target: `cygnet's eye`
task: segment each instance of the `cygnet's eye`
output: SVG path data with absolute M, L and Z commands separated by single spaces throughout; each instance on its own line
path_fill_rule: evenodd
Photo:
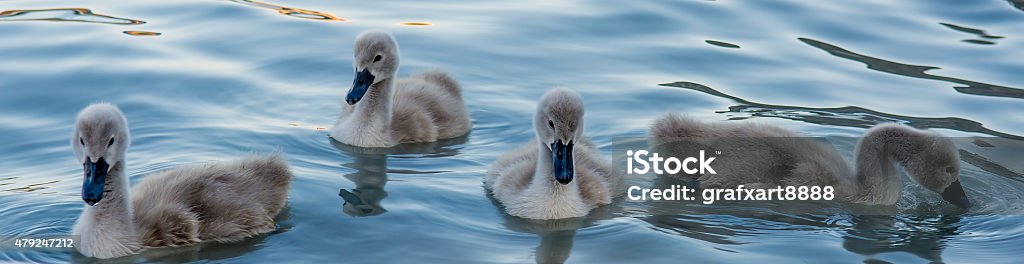
M 108 147 L 112 146 L 113 145 L 115 141 L 114 137 L 111 137 L 108 143 Z
M 82 137 L 80 137 L 80 144 L 83 146 L 85 146 L 84 138 Z
M 946 172 L 950 174 L 952 174 L 956 172 L 956 168 L 952 166 L 947 166 L 945 169 Z
M 548 124 L 550 128 L 554 129 L 554 125 L 552 120 L 549 120 Z
M 382 59 L 382 55 L 379 55 L 379 54 L 375 56 L 373 60 L 373 62 L 378 62 Z

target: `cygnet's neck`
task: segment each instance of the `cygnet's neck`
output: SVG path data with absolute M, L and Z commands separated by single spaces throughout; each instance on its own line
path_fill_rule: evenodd
M 136 227 L 133 218 L 133 210 L 130 195 L 128 180 L 124 173 L 124 161 L 119 161 L 113 165 L 105 180 L 103 199 L 93 206 L 86 205 L 80 218 L 76 224 L 76 234 L 83 236 L 82 240 L 90 241 L 114 239 L 125 244 L 135 243 L 137 239 Z M 101 238 L 94 236 L 103 236 Z
M 355 104 L 353 113 L 349 116 L 358 120 L 353 124 L 359 124 L 369 128 L 377 128 L 383 131 L 373 131 L 380 133 L 387 131 L 390 127 L 392 116 L 392 107 L 394 84 L 394 76 L 392 75 L 369 87 L 361 101 Z
M 916 131 L 912 131 L 902 127 L 892 126 L 870 131 L 862 138 L 857 147 L 855 180 L 857 188 L 857 199 L 870 204 L 895 204 L 901 195 L 902 186 L 895 163 L 903 163 L 912 155 L 907 151 L 915 148 L 909 145 L 913 143 L 912 137 L 921 136 Z

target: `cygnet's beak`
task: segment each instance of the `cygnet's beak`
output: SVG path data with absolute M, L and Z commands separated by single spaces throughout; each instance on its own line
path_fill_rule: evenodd
M 948 186 L 941 194 L 943 199 L 961 208 L 966 209 L 970 207 L 971 205 L 965 193 L 960 181 L 958 180 Z
M 570 140 L 568 144 L 563 144 L 562 140 L 558 139 L 551 146 L 553 165 L 553 172 L 555 180 L 561 184 L 567 184 L 571 182 L 574 176 L 573 159 L 573 149 L 574 143 Z
M 349 105 L 353 105 L 360 101 L 374 81 L 375 77 L 374 75 L 370 73 L 369 68 L 365 68 L 365 69 L 357 73 L 353 82 L 353 85 L 346 97 L 346 101 Z
M 107 177 L 109 170 L 109 164 L 101 157 L 95 163 L 87 156 L 83 164 L 84 174 L 84 181 L 82 189 L 82 198 L 88 205 L 93 206 L 99 202 L 103 197 L 105 186 L 105 178 Z

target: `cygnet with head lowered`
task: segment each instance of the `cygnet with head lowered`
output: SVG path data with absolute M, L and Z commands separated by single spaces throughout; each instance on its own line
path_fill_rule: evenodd
M 916 129 L 908 126 L 892 123 L 879 124 L 869 129 L 856 145 L 854 166 L 850 167 L 835 149 L 780 127 L 749 122 L 702 122 L 674 113 L 670 113 L 654 121 L 650 129 L 650 135 L 655 142 L 665 142 L 675 138 L 720 138 L 720 142 L 744 141 L 744 152 L 758 153 L 759 157 L 742 159 L 730 165 L 742 168 L 743 172 L 727 175 L 704 175 L 699 178 L 702 187 L 723 188 L 734 188 L 739 185 L 769 188 L 777 186 L 800 185 L 834 186 L 838 199 L 865 204 L 893 205 L 898 201 L 902 192 L 902 185 L 896 165 L 901 165 L 913 180 L 927 189 L 940 194 L 943 199 L 961 208 L 968 208 L 970 204 L 960 180 L 959 152 L 951 140 L 933 131 Z M 750 139 L 758 139 L 763 142 L 755 142 Z

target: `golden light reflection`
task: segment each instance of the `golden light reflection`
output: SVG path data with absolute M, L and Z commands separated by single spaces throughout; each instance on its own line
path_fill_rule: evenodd
M 158 32 L 142 31 L 123 31 L 123 33 L 134 36 L 159 36 L 163 34 Z
M 230 0 L 230 1 L 256 7 L 264 8 L 274 10 L 281 14 L 306 19 L 338 21 L 346 21 L 344 18 L 338 17 L 330 13 L 283 6 L 275 4 L 250 0 Z
M 401 25 L 408 26 L 433 26 L 433 23 L 427 22 L 403 22 L 399 24 Z
M 145 24 L 146 22 L 139 20 L 115 17 L 111 16 L 93 13 L 90 9 L 82 8 L 53 8 L 51 9 L 36 9 L 14 10 L 8 10 L 0 12 L 0 21 L 62 21 L 79 22 L 98 23 L 113 24 L 130 25 Z

